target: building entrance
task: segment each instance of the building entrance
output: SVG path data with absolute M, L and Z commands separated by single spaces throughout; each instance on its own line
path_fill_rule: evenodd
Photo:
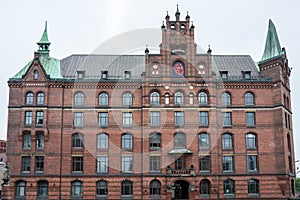
M 176 200 L 188 200 L 189 198 L 189 183 L 187 181 L 183 180 L 178 180 L 174 182 L 175 189 L 174 190 L 174 197 L 171 199 Z

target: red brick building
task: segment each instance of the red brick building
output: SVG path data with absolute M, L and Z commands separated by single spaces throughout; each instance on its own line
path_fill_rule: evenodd
M 9 186 L 4 186 L 3 199 L 222 199 L 226 198 L 247 199 L 288 199 L 295 196 L 295 178 L 291 102 L 289 77 L 291 70 L 288 65 L 285 48 L 281 48 L 274 25 L 270 20 L 264 55 L 257 65 L 249 55 L 214 55 L 209 47 L 207 53 L 197 53 L 197 46 L 194 40 L 194 27 L 188 15 L 181 21 L 178 8 L 172 21 L 168 14 L 165 18 L 165 23 L 161 26 L 162 40 L 159 54 L 153 54 L 146 48 L 144 55 L 72 55 L 61 60 L 50 57 L 50 46 L 46 27 L 41 40 L 37 43 L 39 48 L 30 62 L 8 81 L 10 90 L 9 103 L 7 145 L 10 179 Z

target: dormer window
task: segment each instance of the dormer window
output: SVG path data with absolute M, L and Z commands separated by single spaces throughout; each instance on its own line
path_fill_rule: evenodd
M 39 74 L 38 70 L 34 70 L 33 80 L 34 79 L 38 79 L 39 78 Z
M 101 74 L 101 79 L 107 79 L 108 77 L 108 71 L 102 71 Z
M 220 72 L 222 79 L 228 79 L 228 71 L 222 71 Z
M 174 29 L 176 28 L 175 25 L 176 24 L 171 24 L 171 29 L 175 30 Z
M 85 71 L 77 71 L 77 78 L 79 79 L 83 79 L 85 74 Z
M 243 74 L 244 75 L 244 79 L 251 79 L 251 71 L 244 71 Z
M 125 79 L 130 79 L 131 77 L 131 71 L 125 71 Z

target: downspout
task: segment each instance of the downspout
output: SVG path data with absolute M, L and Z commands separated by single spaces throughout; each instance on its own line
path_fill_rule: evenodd
M 63 156 L 62 150 L 63 144 L 63 137 L 64 121 L 64 95 L 65 85 L 63 85 L 62 88 L 62 99 L 61 116 L 61 130 L 60 147 L 60 167 L 59 182 L 60 182 L 59 185 L 59 200 L 63 199 L 62 198 L 62 164 L 63 160 L 62 156 Z

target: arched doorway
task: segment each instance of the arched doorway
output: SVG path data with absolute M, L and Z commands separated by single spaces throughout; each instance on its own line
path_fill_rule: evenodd
M 188 182 L 184 180 L 178 180 L 174 182 L 174 195 L 172 199 L 175 200 L 185 200 L 189 199 L 189 182 Z

